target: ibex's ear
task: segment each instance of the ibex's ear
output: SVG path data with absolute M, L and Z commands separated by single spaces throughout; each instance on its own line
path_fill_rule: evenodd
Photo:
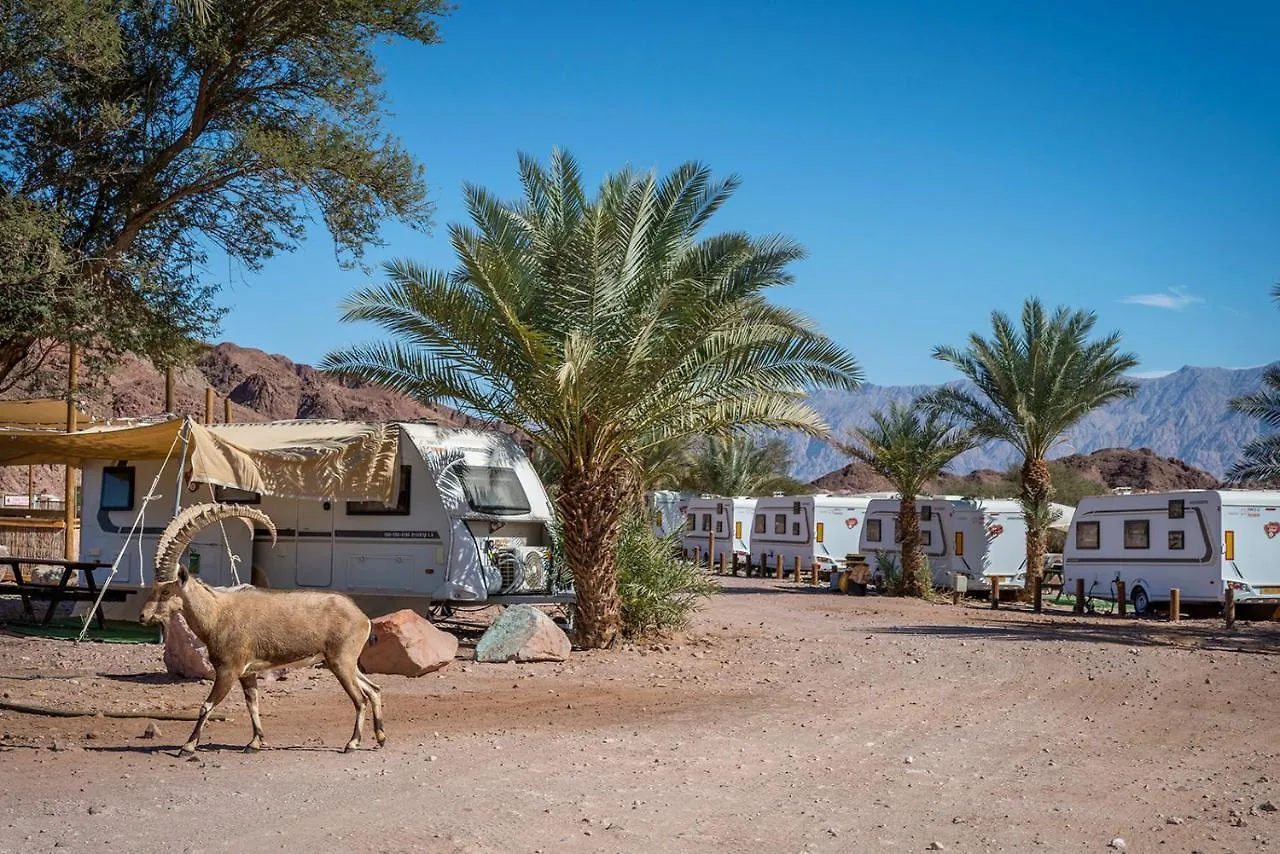
M 189 572 L 185 566 L 179 565 L 178 572 L 178 579 L 181 585 L 185 585 L 189 579 Z

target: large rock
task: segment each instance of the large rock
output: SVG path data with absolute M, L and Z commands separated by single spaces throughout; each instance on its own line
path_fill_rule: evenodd
M 365 647 L 359 659 L 361 667 L 367 672 L 417 677 L 444 667 L 456 657 L 458 646 L 456 637 L 435 627 L 427 620 L 411 609 L 404 609 L 372 620 L 372 639 Z
M 516 605 L 507 608 L 495 621 L 481 638 L 476 647 L 476 661 L 492 663 L 547 661 L 565 661 L 571 653 L 571 643 L 568 637 L 545 613 L 530 605 Z
M 171 614 L 164 632 L 164 664 L 168 673 L 185 678 L 212 679 L 214 675 L 214 670 L 209 660 L 206 647 L 189 627 L 180 611 Z

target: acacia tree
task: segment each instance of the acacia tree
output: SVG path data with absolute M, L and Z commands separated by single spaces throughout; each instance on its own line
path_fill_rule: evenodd
M 1243 450 L 1243 457 L 1234 464 L 1227 474 L 1228 482 L 1239 483 L 1254 481 L 1269 482 L 1280 481 L 1280 433 L 1273 432 L 1248 443 Z M 1280 429 L 1280 366 L 1272 365 L 1263 374 L 1263 388 L 1251 394 L 1235 398 L 1229 402 L 1232 410 L 1260 419 L 1272 429 Z M 1280 284 L 1272 289 L 1272 298 L 1280 303 Z
M 1123 375 L 1138 364 L 1133 354 L 1119 351 L 1121 335 L 1117 332 L 1090 341 L 1096 314 L 1060 306 L 1050 315 L 1037 299 L 1028 299 L 1023 306 L 1020 328 L 1001 312 L 992 313 L 993 336 L 988 340 L 973 332 L 965 349 L 941 345 L 933 351 L 934 358 L 951 363 L 977 388 L 973 391 L 957 386 L 945 386 L 925 396 L 921 401 L 935 410 L 955 416 L 979 441 L 1005 441 L 1023 456 L 1020 497 L 1027 522 L 1027 565 L 1024 595 L 1029 594 L 1042 573 L 1047 529 L 1053 520 L 1050 502 L 1054 491 L 1046 456 L 1066 431 L 1095 409 L 1112 401 L 1134 395 L 1137 386 Z
M 853 388 L 860 378 L 856 361 L 799 314 L 765 301 L 766 289 L 792 281 L 787 267 L 802 255 L 801 247 L 784 238 L 728 233 L 701 238 L 700 231 L 738 185 L 736 179 L 714 182 L 707 167 L 689 162 L 662 178 L 625 169 L 606 177 L 593 196 L 585 189 L 576 161 L 557 150 L 548 166 L 520 156 L 521 200 L 505 203 L 478 186 L 464 188 L 471 224 L 450 227 L 457 264 L 452 270 L 430 270 L 402 260 L 386 266 L 389 282 L 360 290 L 346 301 L 344 320 L 379 323 L 394 339 L 329 354 L 324 368 L 400 390 L 422 401 L 441 401 L 524 430 L 560 471 L 556 502 L 563 546 L 578 598 L 580 643 L 594 648 L 610 643 L 621 626 L 614 557 L 621 517 L 633 508 L 649 448 L 701 434 L 722 435 L 753 426 L 826 434 L 826 425 L 803 398 L 814 385 Z
M 217 4 L 147 0 L 19 0 L 0 9 L 0 243 L 17 261 L 2 273 L 7 298 L 0 302 L 0 383 L 37 365 L 52 343 L 74 339 L 171 362 L 193 338 L 212 333 L 220 316 L 213 287 L 199 275 L 211 249 L 250 270 L 301 241 L 310 218 L 321 218 L 332 236 L 341 263 L 357 263 L 388 217 L 424 228 L 430 215 L 421 168 L 382 128 L 382 95 L 372 45 L 391 36 L 426 44 L 438 41 L 436 18 L 446 8 L 444 0 L 223 0 Z
M 909 596 L 921 596 L 926 592 L 923 569 L 925 556 L 922 548 L 916 497 L 922 494 L 927 483 L 937 477 L 955 457 L 974 446 L 971 436 L 943 419 L 938 413 L 922 409 L 917 402 L 904 406 L 895 402 L 887 410 L 873 413 L 871 427 L 855 429 L 852 443 L 839 445 L 843 451 L 867 464 L 876 472 L 887 479 L 901 497 L 898 521 L 898 535 L 901 541 L 903 593 Z

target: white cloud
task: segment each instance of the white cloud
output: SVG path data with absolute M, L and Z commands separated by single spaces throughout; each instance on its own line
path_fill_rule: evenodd
M 1127 376 L 1137 379 L 1155 379 L 1167 376 L 1175 372 L 1172 370 L 1152 370 L 1148 371 L 1130 372 Z
M 1180 311 L 1187 306 L 1193 303 L 1203 302 L 1203 299 L 1189 294 L 1185 289 L 1175 287 L 1164 293 L 1142 294 L 1131 295 L 1123 298 L 1121 302 L 1128 304 L 1133 304 L 1176 311 Z

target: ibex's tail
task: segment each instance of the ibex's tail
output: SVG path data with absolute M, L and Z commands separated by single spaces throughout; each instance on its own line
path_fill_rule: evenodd
M 273 546 L 276 538 L 276 527 L 270 518 L 263 512 L 252 507 L 235 504 L 204 503 L 187 508 L 171 521 L 160 536 L 155 559 L 156 581 L 171 581 L 177 576 L 179 558 L 197 533 L 212 523 L 229 518 L 241 518 L 252 532 L 255 521 L 261 523 L 271 532 Z

